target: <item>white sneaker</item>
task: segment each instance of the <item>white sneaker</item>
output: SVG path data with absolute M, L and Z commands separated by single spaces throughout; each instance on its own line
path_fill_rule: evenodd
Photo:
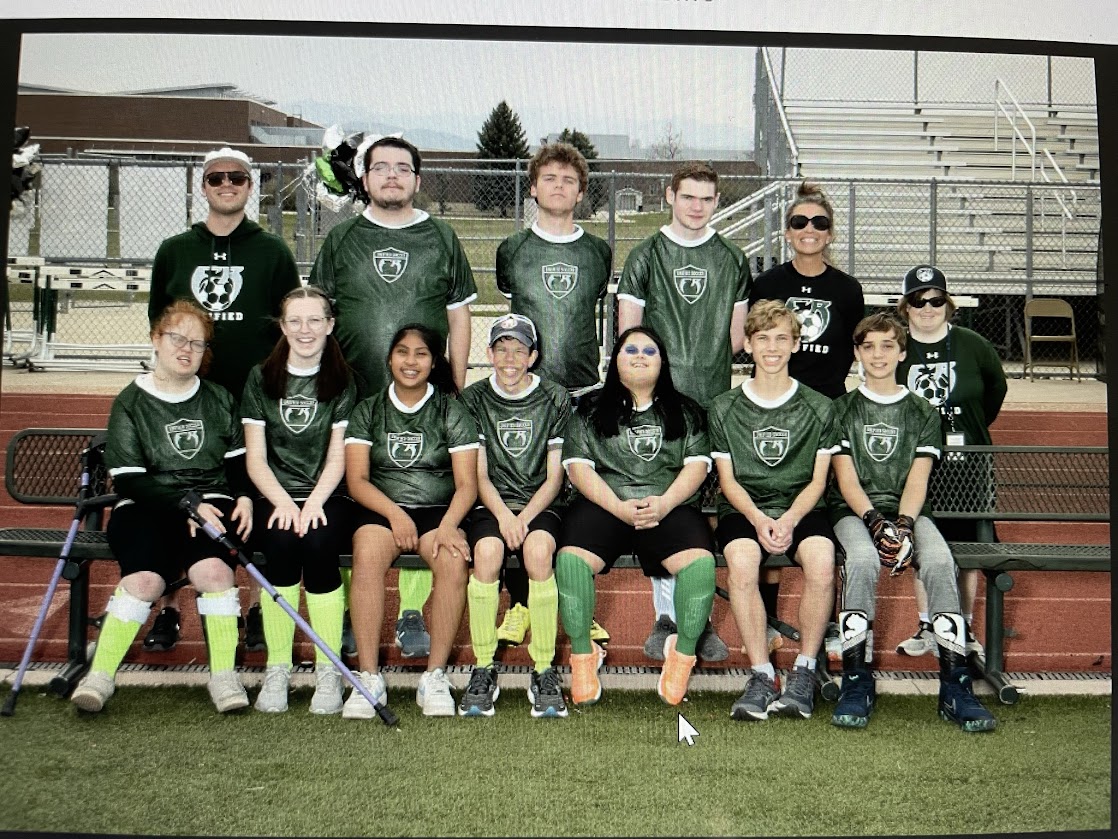
M 896 649 L 896 653 L 914 657 L 919 657 L 930 653 L 938 657 L 938 650 L 931 624 L 921 621 L 915 634 L 898 645 Z
M 89 712 L 100 712 L 107 701 L 115 692 L 115 683 L 112 677 L 105 673 L 91 671 L 81 680 L 74 690 L 70 698 L 72 703 L 82 710 Z
M 456 706 L 449 681 L 443 669 L 439 668 L 422 674 L 418 687 L 416 700 L 418 705 L 422 708 L 424 716 L 455 716 Z
M 342 675 L 332 663 L 317 664 L 315 673 L 316 683 L 316 688 L 311 700 L 310 709 L 311 713 L 322 715 L 338 714 L 342 709 L 343 703 Z
M 341 710 L 342 719 L 371 719 L 376 715 L 373 705 L 354 687 Z M 354 671 L 354 675 L 369 692 L 377 703 L 385 705 L 387 696 L 385 680 L 378 672 L 374 674 L 364 671 Z
M 288 698 L 290 679 L 290 665 L 271 665 L 266 668 L 262 685 L 254 706 L 257 711 L 268 713 L 281 713 L 288 711 Z
M 247 693 L 239 677 L 238 673 L 234 670 L 228 670 L 216 673 L 211 673 L 208 684 L 208 690 L 217 711 L 223 713 L 248 707 L 250 703 Z

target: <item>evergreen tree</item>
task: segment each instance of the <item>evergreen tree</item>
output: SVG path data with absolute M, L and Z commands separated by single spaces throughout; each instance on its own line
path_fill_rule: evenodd
M 508 161 L 529 158 L 529 146 L 518 116 L 503 99 L 491 112 L 478 134 L 477 152 L 480 159 Z M 499 208 L 501 217 L 507 217 L 509 208 L 516 200 L 516 176 L 510 175 L 479 176 L 475 177 L 474 204 L 480 210 Z M 501 163 L 481 164 L 486 169 L 509 170 L 515 169 L 515 163 Z M 527 178 L 521 177 L 521 197 L 527 192 Z
M 602 180 L 591 177 L 583 200 L 576 206 L 575 213 L 577 218 L 584 219 L 589 217 L 607 202 L 605 184 Z M 599 156 L 595 147 L 586 134 L 576 129 L 564 128 L 557 141 L 569 143 L 577 149 L 587 161 L 591 173 L 599 171 L 599 165 L 595 162 Z

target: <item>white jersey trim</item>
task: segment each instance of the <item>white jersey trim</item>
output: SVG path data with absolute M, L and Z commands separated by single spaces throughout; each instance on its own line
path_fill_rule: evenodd
M 235 457 L 246 454 L 247 450 L 243 445 L 242 447 L 232 450 L 227 451 L 223 458 L 228 459 Z
M 416 225 L 425 221 L 429 218 L 429 214 L 425 211 L 413 209 L 415 214 L 412 220 L 405 223 L 396 225 L 384 223 L 372 216 L 371 207 L 367 206 L 361 215 L 373 224 L 386 229 L 404 229 Z
M 571 464 L 581 463 L 588 466 L 596 471 L 596 463 L 589 459 L 577 457 L 571 457 L 561 461 L 561 464 L 565 470 L 569 473 L 569 468 Z
M 683 461 L 684 466 L 696 462 L 702 462 L 706 464 L 706 471 L 708 475 L 711 470 L 713 461 L 712 461 L 711 457 L 703 455 L 697 455 L 693 456 L 686 456 Z
M 937 459 L 941 458 L 942 452 L 938 447 L 930 446 L 918 446 L 916 450 L 916 454 L 919 455 L 923 454 L 931 456 Z
M 317 364 L 310 368 L 299 368 L 294 366 L 289 362 L 286 364 L 287 372 L 291 375 L 302 377 L 309 377 L 319 374 L 321 364 Z
M 840 443 L 830 447 L 822 447 L 818 449 L 816 453 L 817 455 L 826 454 L 833 455 L 838 453 L 841 451 L 841 447 Z
M 353 444 L 357 444 L 366 446 L 370 447 L 373 445 L 372 441 L 366 440 L 361 438 L 353 437 L 347 437 L 343 439 L 345 445 Z
M 468 304 L 475 300 L 479 295 L 475 292 L 462 301 L 451 303 L 446 306 L 447 311 L 451 311 Z
M 573 233 L 561 235 L 551 234 L 546 232 L 539 227 L 538 222 L 534 222 L 531 228 L 532 232 L 540 238 L 550 243 L 559 244 L 567 244 L 578 240 L 584 234 L 584 230 L 577 224 L 574 225 L 575 229 Z
M 910 392 L 905 388 L 898 385 L 900 389 L 897 393 L 891 396 L 886 396 L 872 392 L 867 388 L 865 384 L 860 384 L 857 389 L 863 395 L 868 399 L 877 404 L 885 405 L 889 405 L 897 403 L 903 400 Z
M 547 442 L 547 447 L 550 449 L 557 448 L 561 448 L 565 440 L 563 437 L 549 438 Z
M 396 395 L 395 384 L 394 382 L 389 385 L 388 394 L 390 400 L 394 407 L 402 413 L 407 414 L 415 414 L 419 412 L 432 397 L 434 395 L 435 389 L 433 385 L 428 382 L 426 393 L 414 406 L 410 407 L 403 404 Z
M 188 401 L 200 390 L 201 381 L 196 375 L 192 386 L 186 393 L 169 393 L 161 390 L 155 385 L 154 373 L 142 373 L 135 378 L 135 384 L 141 389 L 150 395 L 166 403 L 176 404 Z
M 252 418 L 243 417 L 241 421 L 242 421 L 242 425 L 266 426 L 266 421 Z
M 476 442 L 452 447 L 448 447 L 448 452 L 452 454 L 458 452 L 471 450 L 480 448 L 480 443 Z
M 128 466 L 124 467 L 119 467 L 109 470 L 110 476 L 114 477 L 125 474 L 141 474 L 148 473 L 146 467 L 135 467 Z
M 636 304 L 643 308 L 646 306 L 646 302 L 642 299 L 636 297 L 630 294 L 624 293 L 619 293 L 616 295 L 619 300 L 627 300 Z
M 687 248 L 697 247 L 707 242 L 715 235 L 717 231 L 708 225 L 704 233 L 700 238 L 692 240 L 685 240 L 680 238 L 675 232 L 671 230 L 670 225 L 665 225 L 660 228 L 660 232 L 667 238 L 677 245 Z
M 489 376 L 489 383 L 493 391 L 504 399 L 516 401 L 521 400 L 525 398 L 536 390 L 540 385 L 541 380 L 538 375 L 530 373 L 527 374 L 532 380 L 528 387 L 520 393 L 516 394 L 511 394 L 505 391 L 499 385 L 496 374 L 494 373 Z
M 798 380 L 792 378 L 792 384 L 785 393 L 774 399 L 765 399 L 759 396 L 753 391 L 751 378 L 742 382 L 741 388 L 744 395 L 753 402 L 762 408 L 771 409 L 779 407 L 787 403 L 794 395 L 797 391 L 799 386 Z
M 347 427 L 349 423 L 349 419 L 344 419 L 336 422 L 331 425 L 331 429 L 343 429 Z
M 728 460 L 732 461 L 732 455 L 728 452 L 716 451 L 712 451 L 711 454 L 712 459 L 719 459 Z

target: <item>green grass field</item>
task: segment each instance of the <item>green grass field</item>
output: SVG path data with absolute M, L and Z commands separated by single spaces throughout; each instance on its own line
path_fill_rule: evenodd
M 531 720 L 522 691 L 507 689 L 492 719 L 423 719 L 410 690 L 389 693 L 401 729 L 308 714 L 309 688 L 297 691 L 285 716 L 245 712 L 221 718 L 214 713 L 203 688 L 124 688 L 98 716 L 81 715 L 69 704 L 29 689 L 12 718 L 0 720 L 0 751 L 5 757 L 5 793 L 0 828 L 9 830 L 154 834 L 335 836 L 342 835 L 841 835 L 999 833 L 1110 828 L 1110 697 L 1029 697 L 1017 705 L 993 707 L 1001 726 L 992 734 L 967 735 L 936 717 L 932 697 L 883 696 L 867 731 L 843 731 L 828 725 L 830 705 L 822 702 L 813 720 L 743 724 L 729 719 L 730 693 L 695 692 L 682 710 L 700 733 L 692 747 L 676 742 L 676 713 L 648 692 L 609 691 L 600 703 L 565 720 Z

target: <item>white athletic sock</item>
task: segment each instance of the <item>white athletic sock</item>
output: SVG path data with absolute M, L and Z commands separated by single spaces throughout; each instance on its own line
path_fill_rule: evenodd
M 765 664 L 752 666 L 751 668 L 754 672 L 766 674 L 771 680 L 775 680 L 775 669 L 771 662 L 766 662 Z
M 665 615 L 674 622 L 676 622 L 676 615 L 674 601 L 675 580 L 674 576 L 664 578 L 652 578 L 654 605 L 658 616 Z
M 918 620 L 922 623 L 930 623 L 929 612 L 918 612 Z
M 794 663 L 794 667 L 804 667 L 814 672 L 816 668 L 816 659 L 802 654 L 798 654 Z

